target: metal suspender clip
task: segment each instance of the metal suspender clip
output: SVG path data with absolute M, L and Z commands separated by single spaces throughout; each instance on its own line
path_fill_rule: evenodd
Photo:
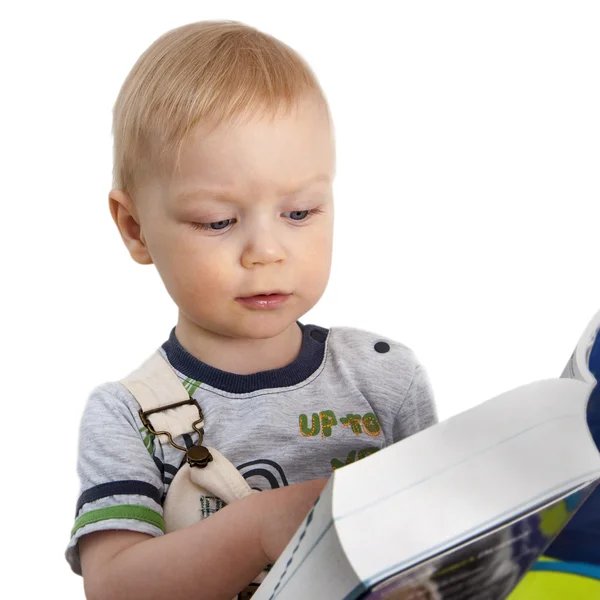
M 203 426 L 204 417 L 201 409 L 197 401 L 191 397 L 187 400 L 178 402 L 158 408 L 145 411 L 139 409 L 139 414 L 143 424 L 152 435 L 165 435 L 173 447 L 185 452 L 188 464 L 192 467 L 205 468 L 213 459 L 208 449 L 202 445 L 203 437 L 203 432 L 199 427 Z M 170 432 L 166 431 L 156 431 L 152 425 L 148 417 L 152 414 L 179 407 L 187 404 L 196 406 L 200 417 L 192 423 L 192 427 L 199 435 L 198 444 L 188 449 L 175 443 Z

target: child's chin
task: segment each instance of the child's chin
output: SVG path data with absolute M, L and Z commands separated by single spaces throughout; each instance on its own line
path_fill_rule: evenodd
M 243 323 L 238 323 L 234 326 L 235 332 L 240 337 L 255 339 L 267 339 L 275 337 L 286 331 L 291 325 L 295 323 L 295 319 L 290 320 L 289 316 L 285 317 L 281 315 L 267 314 L 258 314 L 252 319 L 245 319 Z

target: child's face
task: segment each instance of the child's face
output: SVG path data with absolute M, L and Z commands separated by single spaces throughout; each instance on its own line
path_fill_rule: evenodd
M 168 180 L 163 180 L 144 196 L 139 204 L 139 220 L 148 251 L 170 294 L 180 309 L 180 321 L 217 334 L 238 338 L 267 338 L 279 334 L 314 306 L 326 288 L 331 266 L 333 223 L 332 182 L 336 165 L 333 136 L 326 111 L 315 102 L 305 101 L 289 116 L 274 119 L 267 117 L 233 127 L 221 127 L 207 134 L 200 130 L 183 148 L 179 170 Z M 279 292 L 287 295 L 279 307 L 266 309 L 243 302 L 239 298 Z

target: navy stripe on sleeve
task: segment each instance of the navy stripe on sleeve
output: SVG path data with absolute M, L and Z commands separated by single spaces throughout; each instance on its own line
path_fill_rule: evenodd
M 84 504 L 103 498 L 116 495 L 141 495 L 150 498 L 160 505 L 162 498 L 162 493 L 154 486 L 146 482 L 133 480 L 123 480 L 121 481 L 109 482 L 95 486 L 82 493 L 77 503 L 76 512 L 76 517 Z

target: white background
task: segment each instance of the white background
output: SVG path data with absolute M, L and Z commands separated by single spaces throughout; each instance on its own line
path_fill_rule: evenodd
M 122 81 L 141 52 L 164 31 L 194 20 L 220 17 L 241 20 L 277 36 L 299 51 L 312 65 L 328 94 L 337 127 L 338 155 L 336 246 L 331 283 L 321 303 L 303 320 L 326 326 L 350 325 L 378 332 L 412 346 L 430 374 L 443 419 L 518 385 L 560 374 L 583 328 L 600 306 L 597 233 L 600 219 L 600 5 L 596 2 L 308 2 L 13 2 L 2 9 L 0 45 L 2 66 L 2 210 L 1 214 L 3 374 L 2 430 L 5 466 L 2 487 L 4 559 L 0 595 L 15 598 L 54 597 L 83 599 L 81 579 L 71 574 L 63 556 L 73 518 L 78 489 L 75 468 L 78 422 L 87 394 L 96 384 L 125 375 L 167 337 L 177 314 L 152 267 L 139 267 L 128 257 L 106 208 L 111 168 L 111 109 Z

